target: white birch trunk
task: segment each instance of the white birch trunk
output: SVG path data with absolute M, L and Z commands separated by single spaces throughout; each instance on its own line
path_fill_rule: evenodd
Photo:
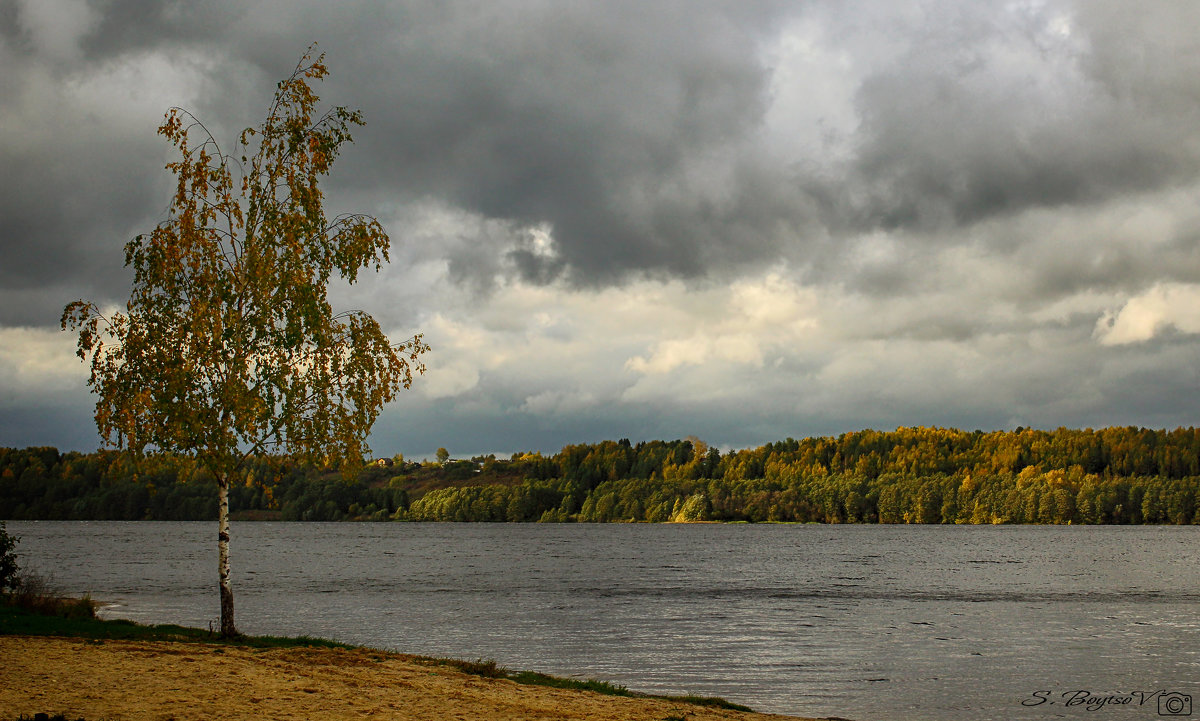
M 218 479 L 218 553 L 220 600 L 221 616 L 220 621 L 221 635 L 227 637 L 238 636 L 234 621 L 234 608 L 233 597 L 230 582 L 229 539 L 229 478 L 224 476 Z

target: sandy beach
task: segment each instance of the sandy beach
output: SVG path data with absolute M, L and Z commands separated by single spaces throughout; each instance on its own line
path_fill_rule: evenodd
M 554 689 L 468 675 L 445 666 L 433 666 L 408 656 L 365 649 L 352 650 L 301 648 L 267 650 L 174 642 L 91 641 L 73 638 L 0 636 L 0 717 L 7 721 L 21 714 L 58 713 L 88 721 L 139 719 L 170 721 L 252 718 L 259 719 L 593 719 L 619 721 L 783 719 L 787 717 L 715 709 L 656 699 L 610 696 L 584 691 Z

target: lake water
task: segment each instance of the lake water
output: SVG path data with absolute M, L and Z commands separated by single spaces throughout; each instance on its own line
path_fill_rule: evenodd
M 489 659 L 509 667 L 612 681 L 643 692 L 718 695 L 762 711 L 858 719 L 1156 719 L 1160 710 L 1182 712 L 1188 695 L 1200 703 L 1200 527 L 983 527 L 947 526 L 330 524 L 241 523 L 233 525 L 233 579 L 239 629 L 254 634 L 313 635 L 419 654 Z M 207 627 L 217 616 L 215 523 L 9 522 L 22 562 L 53 578 L 61 588 L 115 604 L 106 616 Z M 1079 691 L 1093 698 L 1120 695 L 1125 701 L 1089 711 Z

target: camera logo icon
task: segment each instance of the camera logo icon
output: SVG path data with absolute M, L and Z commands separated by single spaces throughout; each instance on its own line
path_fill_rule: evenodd
M 1158 700 L 1158 714 L 1161 716 L 1191 716 L 1192 712 L 1192 696 L 1179 693 L 1167 693 L 1160 696 Z

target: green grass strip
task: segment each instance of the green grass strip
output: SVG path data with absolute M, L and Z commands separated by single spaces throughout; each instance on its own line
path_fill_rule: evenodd
M 623 686 L 593 679 L 582 680 L 557 677 L 531 671 L 511 671 L 490 659 L 471 661 L 457 659 L 444 658 L 425 660 L 452 667 L 465 673 L 482 677 L 507 679 L 523 685 L 531 685 L 565 689 L 589 691 L 606 695 L 657 699 L 706 707 L 748 712 L 754 712 L 751 708 L 730 702 L 720 697 L 674 696 L 647 694 L 631 691 Z

